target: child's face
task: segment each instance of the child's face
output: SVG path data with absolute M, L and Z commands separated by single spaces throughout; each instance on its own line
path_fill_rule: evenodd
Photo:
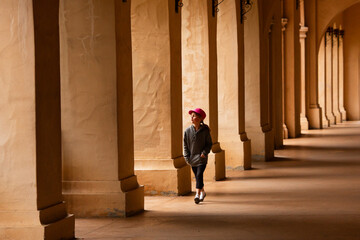
M 201 120 L 202 120 L 200 116 L 193 112 L 192 114 L 191 112 L 191 122 L 194 124 L 200 124 Z

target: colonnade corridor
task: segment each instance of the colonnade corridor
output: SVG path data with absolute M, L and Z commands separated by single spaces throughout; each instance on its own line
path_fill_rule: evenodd
M 227 173 L 227 179 L 223 181 L 204 183 L 207 194 L 204 202 L 196 206 L 193 201 L 193 194 L 179 197 L 160 196 L 156 197 L 145 197 L 145 212 L 139 215 L 124 219 L 120 218 L 112 219 L 76 219 L 76 236 L 81 239 L 247 239 L 277 239 L 312 239 L 360 239 L 360 122 L 344 122 L 327 129 L 303 131 L 302 137 L 297 139 L 285 139 L 285 149 L 275 151 L 275 160 L 270 162 L 253 162 L 253 170 L 245 171 L 231 171 Z

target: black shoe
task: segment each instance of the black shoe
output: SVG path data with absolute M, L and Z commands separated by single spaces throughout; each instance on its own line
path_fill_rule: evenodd
M 199 195 L 196 195 L 194 199 L 194 201 L 196 204 L 200 204 L 198 203 L 200 202 Z

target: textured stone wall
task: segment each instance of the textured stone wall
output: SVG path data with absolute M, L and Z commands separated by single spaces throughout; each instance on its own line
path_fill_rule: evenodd
M 117 180 L 117 138 L 116 115 L 116 76 L 115 33 L 115 19 L 114 0 L 61 0 L 60 5 L 61 66 L 62 130 L 63 158 L 63 180 Z
M 220 142 L 223 142 L 225 137 L 230 134 L 234 135 L 238 137 L 238 63 L 237 27 L 236 18 L 235 1 L 225 1 L 221 6 L 221 10 L 218 14 L 218 65 L 219 73 L 218 71 L 219 80 L 218 78 L 219 110 L 219 138 Z
M 188 111 L 195 108 L 202 108 L 209 115 L 209 51 L 208 28 L 207 4 L 205 0 L 200 0 L 198 1 L 188 1 L 184 6 L 182 10 L 182 62 L 183 70 L 182 75 L 183 85 L 183 107 L 184 111 L 183 118 L 183 128 L 186 129 L 191 123 Z M 207 118 L 204 123 L 209 123 Z
M 150 1 L 140 0 L 132 1 L 132 24 L 133 70 L 134 116 L 135 155 L 135 159 L 171 159 L 171 141 L 170 82 L 171 78 L 170 65 L 170 40 L 169 25 L 168 2 L 164 0 L 154 0 Z

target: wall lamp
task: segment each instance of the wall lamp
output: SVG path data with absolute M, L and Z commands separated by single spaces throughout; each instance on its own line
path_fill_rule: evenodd
M 343 38 L 344 36 L 344 30 L 340 30 L 339 32 L 339 36 Z
M 218 6 L 223 2 L 225 1 L 223 0 L 219 2 L 218 0 L 212 0 L 212 16 L 215 17 L 215 14 L 220 11 L 219 10 Z
M 182 0 L 175 0 L 175 12 L 178 13 L 179 11 L 179 7 L 183 7 L 183 5 Z
M 251 0 L 240 0 L 241 16 L 241 22 L 242 24 L 245 19 L 246 19 L 245 14 L 249 12 L 252 8 L 253 4 L 253 1 Z
M 327 34 L 332 37 L 327 38 L 325 34 L 325 45 L 329 44 L 328 43 L 328 42 L 332 42 L 333 41 L 332 36 L 332 35 L 334 31 L 335 30 L 331 27 L 328 27 L 326 31 L 326 35 Z

